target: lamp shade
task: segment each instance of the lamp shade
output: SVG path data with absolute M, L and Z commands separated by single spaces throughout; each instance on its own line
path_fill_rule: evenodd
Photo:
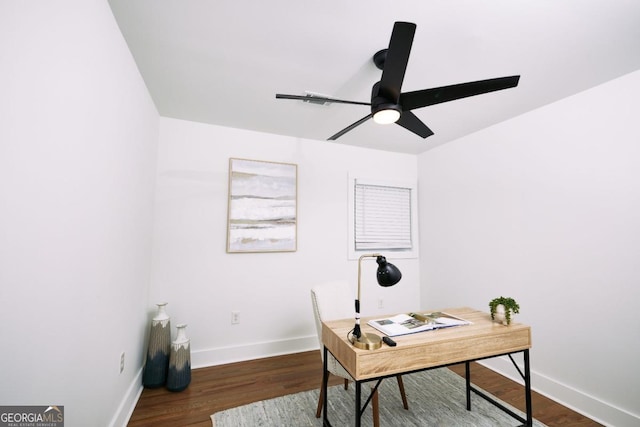
M 385 287 L 393 286 L 401 280 L 402 276 L 401 272 L 396 266 L 392 264 L 387 262 L 385 256 L 378 256 L 376 260 L 378 264 L 377 275 L 377 280 L 379 285 Z

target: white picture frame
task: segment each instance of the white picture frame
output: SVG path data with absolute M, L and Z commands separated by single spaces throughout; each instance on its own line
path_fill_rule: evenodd
M 235 158 L 229 158 L 229 185 L 227 239 L 227 253 L 258 252 L 292 252 L 297 250 L 297 164 Z

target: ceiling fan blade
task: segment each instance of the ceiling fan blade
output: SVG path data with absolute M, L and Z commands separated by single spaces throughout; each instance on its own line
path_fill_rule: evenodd
M 327 139 L 328 140 L 335 140 L 339 138 L 341 136 L 350 131 L 356 127 L 370 119 L 372 116 L 372 114 L 370 114 L 355 122 Z
M 395 22 L 387 52 L 381 79 L 380 84 L 379 94 L 393 102 L 397 103 L 401 93 L 401 89 L 408 61 L 416 28 L 416 24 L 405 22 Z
M 339 103 L 346 104 L 363 105 L 370 106 L 371 104 L 366 102 L 362 102 L 336 99 L 318 96 L 308 94 L 303 96 L 298 95 L 276 94 L 276 99 L 282 99 L 301 100 L 306 102 L 319 103 Z
M 414 109 L 446 102 L 467 97 L 478 95 L 495 91 L 516 87 L 518 84 L 520 76 L 518 75 L 458 84 L 417 91 L 402 93 L 400 97 L 400 101 L 403 111 L 408 111 Z
M 426 138 L 434 134 L 432 130 L 428 127 L 416 116 L 412 112 L 408 111 L 404 111 L 396 123 L 397 124 L 414 133 L 423 138 Z

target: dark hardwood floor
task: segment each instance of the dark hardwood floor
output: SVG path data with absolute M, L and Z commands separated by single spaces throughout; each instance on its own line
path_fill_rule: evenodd
M 144 389 L 130 420 L 128 426 L 133 427 L 144 426 L 165 427 L 211 427 L 210 415 L 219 411 L 253 402 L 320 387 L 322 370 L 320 351 L 306 352 L 192 370 L 192 382 L 185 391 L 174 393 L 163 388 L 155 389 Z M 474 362 L 472 366 L 472 381 L 478 386 L 516 407 L 524 411 L 524 395 L 522 386 Z M 533 392 L 533 417 L 551 427 L 560 426 L 592 427 L 601 425 L 549 399 Z M 464 365 L 457 365 L 450 368 L 457 373 L 464 376 Z M 341 380 L 334 377 L 331 384 L 340 384 Z

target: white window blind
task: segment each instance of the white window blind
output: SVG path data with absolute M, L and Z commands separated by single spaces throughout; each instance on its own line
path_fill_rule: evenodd
M 412 201 L 411 188 L 364 184 L 356 182 L 354 188 L 354 237 L 356 250 L 412 249 L 412 230 L 411 205 Z

